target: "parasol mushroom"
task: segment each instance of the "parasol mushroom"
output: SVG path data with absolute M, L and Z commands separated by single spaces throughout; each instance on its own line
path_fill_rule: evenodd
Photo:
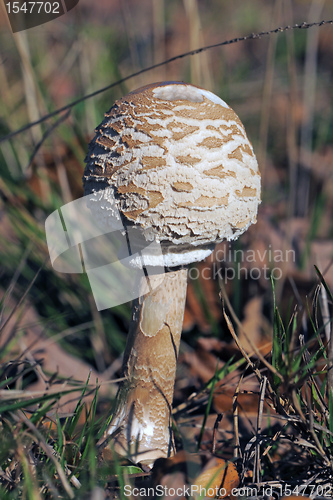
M 133 301 L 132 317 L 123 364 L 124 380 L 119 387 L 115 410 L 104 438 L 112 437 L 114 450 L 133 461 L 151 465 L 156 458 L 169 456 L 173 453 L 171 415 L 175 376 L 185 303 L 187 282 L 187 264 L 205 259 L 212 251 L 215 243 L 225 240 L 235 240 L 255 221 L 260 197 L 260 176 L 255 156 L 242 124 L 235 112 L 221 99 L 212 93 L 195 86 L 179 82 L 164 82 L 146 86 L 134 91 L 117 101 L 105 116 L 89 146 L 83 179 L 85 195 L 93 199 L 104 199 L 100 206 L 104 220 L 110 198 L 120 212 L 125 226 L 140 230 L 146 242 L 157 241 L 162 249 L 162 256 L 151 255 L 145 263 L 151 266 L 164 266 L 165 272 L 161 286 L 154 286 L 154 279 L 160 280 L 160 275 L 150 276 L 152 286 L 149 293 L 144 283 L 139 298 Z

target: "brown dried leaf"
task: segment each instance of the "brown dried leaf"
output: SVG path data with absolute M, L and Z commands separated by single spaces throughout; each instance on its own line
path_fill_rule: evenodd
M 264 356 L 270 351 L 272 346 L 272 341 L 271 336 L 268 337 L 267 333 L 270 332 L 270 326 L 267 320 L 262 314 L 263 304 L 263 298 L 259 296 L 249 300 L 244 309 L 245 318 L 242 322 L 242 326 L 245 332 L 246 332 L 251 336 L 251 340 Z M 250 353 L 252 349 L 242 329 L 240 329 L 238 335 L 240 342 L 246 351 Z
M 37 381 L 33 382 L 27 389 L 38 396 L 50 389 L 49 381 L 53 373 L 55 377 L 59 374 L 64 381 L 63 390 L 69 390 L 72 386 L 71 381 L 79 381 L 84 385 L 89 377 L 92 387 L 98 378 L 99 384 L 104 383 L 101 387 L 100 393 L 106 394 L 113 390 L 111 386 L 107 384 L 108 376 L 98 372 L 86 362 L 75 357 L 67 352 L 51 338 L 46 337 L 43 326 L 34 307 L 27 300 L 19 311 L 15 312 L 2 332 L 0 338 L 0 347 L 5 344 L 12 331 L 17 329 L 25 334 L 17 335 L 10 352 L 11 359 L 20 357 L 36 364 L 35 374 L 37 375 Z M 62 395 L 56 406 L 59 410 L 59 414 L 65 414 L 70 413 L 75 409 L 80 392 Z M 4 315 L 3 322 L 5 323 L 6 317 L 14 306 L 14 300 L 10 299 L 7 304 L 7 309 Z M 93 399 L 93 393 L 84 399 L 87 403 Z M 0 298 L 3 293 L 0 289 Z M 57 384 L 57 388 L 61 389 Z
M 202 337 L 198 339 L 195 351 L 189 352 L 185 352 L 182 356 L 181 361 L 187 364 L 190 369 L 191 375 L 200 379 L 200 383 L 204 382 L 205 383 L 209 381 L 215 375 L 216 369 L 221 369 L 224 365 L 224 360 L 228 360 L 232 357 L 235 357 L 235 360 L 239 358 L 239 351 L 234 345 L 230 344 L 213 337 Z
M 239 477 L 235 465 L 221 458 L 215 457 L 210 453 L 188 453 L 183 450 L 172 457 L 165 459 L 158 459 L 155 463 L 152 472 L 152 481 L 155 486 L 160 485 L 167 488 L 165 491 L 172 488 L 181 491 L 189 487 L 194 497 L 198 497 L 203 493 L 205 489 L 208 494 L 205 498 L 224 498 L 230 494 L 232 489 L 238 486 L 239 482 Z M 172 497 L 181 500 L 183 497 Z
M 191 330 L 196 324 L 202 332 L 210 332 L 210 326 L 206 318 L 201 304 L 198 298 L 195 293 L 193 283 L 190 281 L 188 285 L 187 292 L 186 306 L 185 311 L 183 323 L 183 330 L 186 331 Z
M 204 492 L 206 498 L 224 498 L 231 494 L 232 489 L 237 487 L 239 484 L 239 477 L 235 465 L 220 458 L 212 457 L 199 475 L 193 483 L 193 486 L 198 488 L 197 492 L 194 492 L 194 496 L 201 496 Z
M 291 496 L 284 496 L 280 499 L 283 500 L 297 500 L 310 498 L 305 496 L 299 495 L 293 495 Z

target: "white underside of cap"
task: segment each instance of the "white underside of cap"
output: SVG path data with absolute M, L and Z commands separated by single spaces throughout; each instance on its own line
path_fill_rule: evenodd
M 150 266 L 155 267 L 159 266 L 166 267 L 175 267 L 187 265 L 191 263 L 202 261 L 212 253 L 212 248 L 195 248 L 195 249 L 181 253 L 168 253 L 156 255 L 142 253 L 141 256 L 134 256 L 129 262 L 130 266 L 137 268 L 141 268 L 144 266 Z

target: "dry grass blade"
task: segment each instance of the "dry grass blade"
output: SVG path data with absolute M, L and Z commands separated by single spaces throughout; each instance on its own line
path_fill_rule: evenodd
M 4 295 L 2 301 L 2 305 L 0 311 L 0 332 L 1 330 L 2 324 L 5 308 L 12 295 L 14 289 L 18 279 L 26 263 L 33 246 L 33 242 L 30 242 L 24 252 L 16 270 Z
M 235 437 L 234 438 L 234 458 L 237 459 L 237 458 L 242 456 L 241 447 L 240 448 L 239 426 L 239 422 L 238 407 L 237 400 L 240 389 L 240 386 L 244 377 L 244 373 L 242 373 L 240 378 L 235 391 L 233 398 L 233 425 Z
M 312 409 L 313 407 L 313 399 L 311 389 L 310 392 L 310 396 L 309 393 L 308 387 L 306 387 L 305 391 L 308 409 L 309 425 L 309 429 L 318 451 L 327 466 L 331 465 L 317 436 L 317 435 L 314 430 L 314 418 Z
M 303 446 L 307 446 L 312 448 L 316 450 L 323 460 L 326 466 L 331 465 L 314 431 L 314 425 L 310 423 L 308 425 L 308 421 L 302 410 L 295 391 L 294 389 L 292 392 L 292 399 L 294 407 L 299 415 L 303 424 L 305 428 L 309 428 L 309 431 L 316 445 L 309 443 L 305 440 L 303 440 Z
M 231 334 L 242 354 L 251 368 L 255 374 L 261 385 L 263 378 L 258 368 L 255 367 L 254 363 L 250 360 L 249 356 L 243 347 L 240 343 L 230 319 L 226 313 L 224 308 L 224 304 L 222 303 L 223 310 L 223 314 Z M 267 379 L 267 388 L 271 397 L 273 401 L 275 400 L 278 408 L 273 408 L 284 415 L 287 415 L 286 411 L 285 411 L 281 397 L 276 394 L 271 385 Z M 281 381 L 284 378 L 279 374 L 273 366 L 271 372 L 278 374 L 277 375 Z M 272 365 L 265 360 L 265 365 L 268 365 L 269 369 Z M 234 312 L 233 314 L 240 325 L 240 323 Z M 231 305 L 227 297 L 228 307 Z M 263 357 L 260 353 L 260 359 Z M 256 348 L 256 352 L 258 351 Z
M 69 116 L 70 116 L 71 110 L 72 109 L 68 109 L 66 113 L 58 118 L 48 129 L 43 135 L 42 137 L 36 145 L 29 159 L 29 161 L 27 165 L 24 170 L 25 174 L 25 177 L 28 178 L 31 173 L 32 173 L 30 169 L 38 152 L 43 144 L 46 140 L 54 131 L 57 127 L 65 121 L 66 121 Z
M 268 138 L 269 133 L 270 109 L 270 105 L 272 97 L 274 76 L 274 64 L 275 60 L 274 57 L 276 49 L 277 39 L 274 37 L 270 37 L 266 58 L 266 67 L 265 78 L 263 88 L 263 99 L 262 110 L 260 120 L 260 130 L 259 135 L 260 137 L 258 155 L 258 162 L 261 167 L 261 173 L 263 179 L 265 174 Z M 272 19 L 276 20 L 276 19 L 280 20 L 281 2 L 276 0 L 273 9 Z
M 21 306 L 28 295 L 30 291 L 38 277 L 41 271 L 42 270 L 47 259 L 46 258 L 43 264 L 38 270 L 20 299 L 10 313 L 2 325 L 0 325 L 0 334 L 2 330 L 3 331 L 15 313 Z
M 49 444 L 48 445 L 43 436 L 30 420 L 26 417 L 22 411 L 20 411 L 16 414 L 12 415 L 14 419 L 18 422 L 22 422 L 32 431 L 34 435 L 37 439 L 39 444 L 47 456 L 53 463 L 57 471 L 60 480 L 66 492 L 72 500 L 75 496 L 75 495 L 69 483 L 63 468 L 55 457 L 55 452 Z M 76 488 L 80 488 L 80 482 L 73 475 L 70 480 Z M 70 475 L 70 471 L 66 470 L 67 474 Z
M 230 319 L 226 313 L 224 308 L 224 304 L 222 304 L 223 310 L 223 314 L 227 324 L 229 330 L 237 346 L 240 350 L 243 356 L 246 360 L 249 366 L 252 368 L 258 379 L 261 383 L 262 377 L 260 371 L 256 368 L 254 364 L 250 359 L 247 353 L 240 343 Z
M 259 405 L 257 419 L 257 431 L 256 433 L 257 441 L 255 457 L 253 478 L 257 484 L 260 480 L 260 447 L 259 436 L 261 435 L 262 429 L 263 411 L 265 394 L 267 382 L 267 377 L 264 376 L 261 383 Z
M 262 455 L 263 457 L 267 455 L 272 448 L 273 446 L 281 436 L 283 432 L 286 428 L 288 424 L 285 424 L 280 430 L 276 432 L 272 438 L 271 444 L 267 446 Z
M 314 134 L 314 126 L 317 79 L 318 51 L 319 35 L 318 30 L 310 30 L 307 34 L 307 41 L 305 57 L 303 100 L 304 119 L 302 122 L 300 134 L 300 163 L 301 169 L 298 181 L 297 192 L 303 194 L 300 196 L 296 196 L 297 210 L 298 215 L 304 216 L 307 212 L 309 207 L 309 202 L 311 178 L 310 175 L 312 159 L 312 153 Z M 324 8 L 325 0 L 316 0 L 311 2 L 309 15 L 311 19 L 315 20 L 319 19 Z
M 331 318 L 329 312 L 328 300 L 328 296 L 325 288 L 322 284 L 318 286 L 318 293 L 317 293 L 319 300 L 320 306 L 322 310 L 322 315 L 324 326 L 325 334 L 327 342 L 329 342 L 331 337 Z
M 216 418 L 213 429 L 213 433 L 212 440 L 213 441 L 212 448 L 212 453 L 215 454 L 216 450 L 216 437 L 219 425 L 222 420 L 223 416 L 223 414 L 219 413 Z
M 24 473 L 29 478 L 28 483 L 28 489 L 30 494 L 29 497 L 33 496 L 34 500 L 43 500 L 35 480 L 35 469 L 33 460 L 30 455 L 30 453 L 26 454 L 26 451 L 21 443 L 17 443 L 19 444 L 17 451 L 18 457 Z
M 223 300 L 227 304 L 228 310 L 230 310 L 232 316 L 237 325 L 242 331 L 247 341 L 253 350 L 253 351 L 264 365 L 283 382 L 283 377 L 265 358 L 260 352 L 258 348 L 254 345 L 249 335 L 246 333 L 232 307 L 229 299 L 226 293 L 225 288 L 221 280 L 220 281 L 220 285 L 221 289 L 220 294 L 221 301 Z M 228 325 L 228 327 L 237 345 L 241 351 L 243 355 L 253 369 L 254 365 L 250 360 L 249 356 L 241 345 L 230 320 L 226 314 L 224 309 L 224 305 L 222 302 L 223 312 L 224 316 Z M 261 381 L 261 376 L 259 370 L 255 371 L 258 377 L 258 380 Z
M 303 356 L 305 361 L 305 364 L 308 375 L 308 379 L 314 389 L 316 393 L 317 399 L 318 404 L 320 405 L 322 412 L 325 417 L 327 422 L 329 421 L 329 411 L 327 405 L 313 376 L 311 371 L 308 367 L 308 365 L 310 360 L 310 356 L 307 350 L 305 348 Z M 304 338 L 303 336 L 300 336 L 300 343 L 301 347 L 305 347 Z M 328 382 L 328 387 L 330 387 L 329 383 L 329 379 Z

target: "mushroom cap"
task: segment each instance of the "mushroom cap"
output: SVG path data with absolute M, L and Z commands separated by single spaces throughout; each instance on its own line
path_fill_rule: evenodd
M 124 224 L 140 230 L 146 242 L 156 241 L 162 246 L 165 266 L 178 266 L 201 260 L 211 253 L 214 244 L 225 239 L 234 241 L 255 221 L 260 200 L 260 177 L 257 161 L 243 125 L 234 111 L 221 99 L 212 93 L 196 86 L 180 82 L 164 82 L 149 85 L 136 90 L 116 101 L 96 130 L 96 134 L 89 146 L 83 179 L 85 195 L 89 195 L 92 209 L 100 223 L 107 227 L 109 218 L 120 216 Z M 151 256 L 150 265 L 161 265 L 160 259 Z

